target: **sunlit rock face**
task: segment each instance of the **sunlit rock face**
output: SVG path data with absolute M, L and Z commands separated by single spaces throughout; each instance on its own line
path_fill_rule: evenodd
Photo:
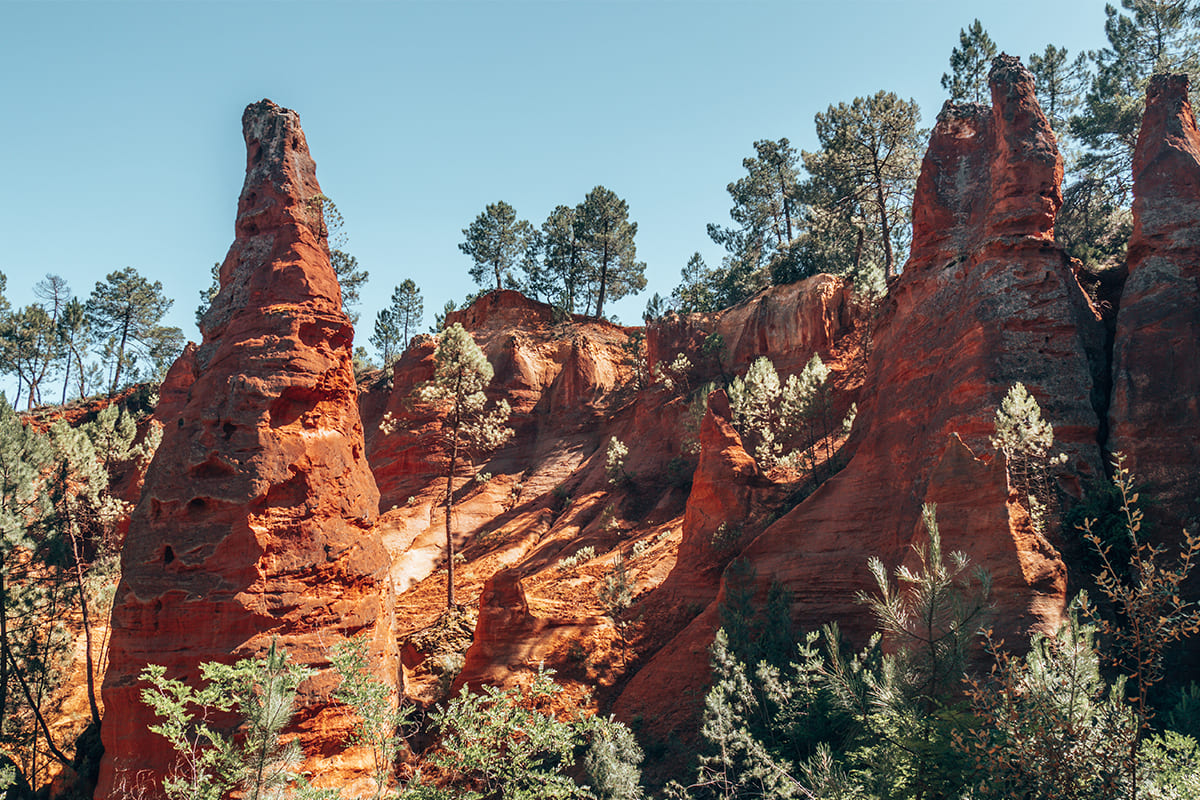
M 868 359 L 848 465 L 811 496 L 763 532 L 739 555 L 753 565 L 761 602 L 775 581 L 792 594 L 792 619 L 806 631 L 835 619 L 853 641 L 863 642 L 875 623 L 855 596 L 875 590 L 866 559 L 877 555 L 890 567 L 913 559 L 909 546 L 924 539 L 921 504 L 936 502 L 944 550 L 961 550 L 992 573 L 995 582 L 993 628 L 1014 643 L 1031 630 L 1053 630 L 1061 619 L 1067 589 L 1066 570 L 1056 545 L 1037 533 L 1009 490 L 1002 456 L 989 452 L 996 408 L 1014 382 L 1023 382 L 1036 397 L 1069 459 L 1059 483 L 1069 493 L 1079 493 L 1082 478 L 1100 474 L 1097 406 L 1103 407 L 1104 334 L 1052 233 L 1061 198 L 1062 161 L 1051 128 L 1037 104 L 1032 76 L 1016 59 L 1001 56 L 990 71 L 992 106 L 946 104 L 938 118 L 917 184 L 911 257 L 889 296 Z M 719 619 L 715 603 L 632 680 L 618 704 L 618 714 L 674 724 L 685 714 L 674 701 L 686 689 L 701 691 L 705 670 L 697 669 Z M 690 672 L 700 677 L 686 688 L 668 677 Z
M 371 771 L 340 752 L 351 721 L 330 699 L 338 679 L 329 666 L 330 649 L 348 637 L 364 634 L 379 677 L 392 686 L 398 681 L 388 557 L 375 528 L 379 494 L 366 460 L 351 357 L 353 333 L 329 259 L 315 167 L 296 113 L 265 100 L 247 107 L 242 122 L 248 155 L 245 183 L 239 200 L 235 240 L 220 270 L 220 290 L 203 322 L 203 343 L 185 353 L 167 383 L 165 432 L 134 515 L 122 557 L 123 576 L 114 605 L 110 664 L 103 688 L 105 754 L 97 797 L 113 797 L 156 785 L 177 761 L 164 739 L 146 730 L 155 717 L 139 700 L 139 675 L 148 662 L 167 666 L 167 676 L 198 684 L 200 663 L 262 656 L 274 640 L 295 661 L 318 671 L 300 687 L 297 715 L 289 729 L 305 749 L 305 768 L 323 785 L 347 785 Z
M 1181 527 L 1194 526 L 1200 518 L 1200 350 L 1200 135 L 1189 99 L 1187 75 L 1155 75 L 1147 90 L 1146 109 L 1133 163 L 1134 227 L 1128 250 L 1128 276 L 1118 311 L 1113 352 L 1113 392 L 1110 413 L 1109 450 L 1124 452 L 1129 466 L 1155 502 L 1146 509 L 1157 540 L 1177 543 Z

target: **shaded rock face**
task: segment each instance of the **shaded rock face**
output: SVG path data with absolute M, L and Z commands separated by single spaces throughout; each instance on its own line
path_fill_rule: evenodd
M 654 601 L 685 607 L 695 605 L 710 606 L 662 651 L 655 655 L 649 665 L 635 674 L 614 709 L 623 718 L 631 718 L 645 705 L 660 702 L 662 698 L 684 696 L 679 687 L 695 689 L 708 683 L 707 637 L 690 638 L 688 631 L 712 631 L 717 609 L 709 604 L 718 594 L 723 568 L 737 555 L 741 545 L 763 528 L 763 513 L 777 502 L 780 494 L 746 451 L 741 438 L 732 424 L 729 402 L 724 389 L 710 392 L 699 436 L 700 454 L 684 513 L 681 538 L 674 568 L 656 591 Z M 684 728 L 694 711 L 688 704 L 674 703 L 660 711 L 656 724 L 666 729 Z
M 1113 357 L 1113 385 L 1108 450 L 1126 454 L 1128 465 L 1156 502 L 1145 509 L 1161 541 L 1176 542 L 1181 526 L 1194 526 L 1200 518 L 1200 396 L 1200 218 L 1200 135 L 1189 99 L 1186 75 L 1155 75 L 1149 84 L 1145 114 L 1133 162 L 1134 228 L 1128 251 L 1128 275 L 1117 318 Z
M 513 291 L 498 291 L 482 296 L 472 305 L 448 315 L 447 324 L 460 322 L 470 331 L 495 370 L 488 396 L 506 398 L 513 410 L 510 426 L 517 432 L 507 447 L 487 458 L 490 472 L 503 471 L 509 464 L 520 463 L 522 468 L 557 451 L 587 449 L 588 454 L 606 438 L 600 431 L 620 406 L 630 399 L 625 329 L 605 322 L 580 318 L 564 323 L 554 323 L 552 308 Z M 442 454 L 441 420 L 413 404 L 413 390 L 433 376 L 435 339 L 423 336 L 414 341 L 393 367 L 391 386 L 384 399 L 377 392 L 362 401 L 370 461 L 381 490 L 383 508 L 389 508 L 421 493 L 438 471 Z M 393 434 L 382 433 L 378 425 L 386 412 L 396 422 Z
M 762 355 L 770 358 L 779 372 L 784 375 L 799 372 L 813 353 L 828 351 L 840 339 L 854 329 L 861 312 L 849 281 L 827 274 L 819 274 L 795 283 L 771 287 L 720 313 L 667 317 L 647 327 L 647 361 L 651 366 L 668 364 L 681 352 L 687 354 L 697 370 L 699 380 L 713 380 L 723 371 L 742 374 L 752 362 Z M 711 334 L 719 334 L 724 342 L 720 354 L 704 353 L 705 339 Z
M 728 410 L 705 421 L 702 399 L 691 394 L 722 371 L 743 370 L 758 355 L 769 355 L 785 371 L 803 366 L 817 349 L 840 376 L 848 374 L 851 357 L 830 355 L 855 329 L 856 306 L 843 279 L 822 275 L 794 285 L 771 287 L 746 303 L 720 313 L 665 320 L 650 327 L 640 353 L 638 331 L 583 317 L 560 319 L 550 307 L 509 291 L 491 292 L 447 318 L 468 328 L 495 370 L 488 396 L 511 403 L 513 438 L 500 449 L 460 468 L 453 519 L 456 548 L 467 559 L 456 571 L 456 591 L 468 602 L 481 596 L 480 626 L 458 683 L 511 680 L 516 672 L 542 661 L 558 670 L 560 678 L 615 693 L 622 674 L 635 663 L 631 653 L 650 654 L 688 624 L 717 594 L 722 566 L 762 528 L 782 490 L 759 474 L 728 422 Z M 409 346 L 388 377 L 378 376 L 360 397 L 369 459 L 380 488 L 384 542 L 391 553 L 401 639 L 433 625 L 445 599 L 444 456 L 438 411 L 412 402 L 413 390 L 432 375 L 434 342 L 426 337 Z M 600 592 L 621 553 L 632 592 L 642 598 L 623 626 L 638 642 L 626 642 L 607 616 Z M 647 363 L 683 352 L 696 369 L 672 391 L 647 381 Z M 414 647 L 405 666 L 410 689 L 419 698 L 433 697 L 434 674 Z M 501 570 L 524 586 L 529 612 L 515 614 L 490 581 Z M 612 483 L 605 471 L 607 443 L 614 437 L 627 444 L 626 482 Z M 587 547 L 596 557 L 565 573 L 556 564 Z M 701 349 L 705 338 L 716 331 L 726 340 L 719 359 Z M 723 521 L 734 541 L 717 553 L 710 542 Z M 489 625 L 493 606 L 506 625 Z M 742 516 L 747 507 L 757 516 L 750 526 Z M 492 476 L 484 483 L 469 479 L 480 472 Z
M 856 599 L 856 592 L 875 590 L 865 561 L 876 554 L 890 567 L 909 557 L 909 544 L 925 539 L 919 515 L 923 502 L 941 503 L 941 532 L 947 550 L 960 549 L 990 569 L 999 588 L 993 629 L 1013 642 L 1031 629 L 1052 630 L 1062 617 L 1067 577 L 1055 546 L 1034 532 L 1009 495 L 1003 464 L 985 455 L 996 409 L 1013 382 L 1022 381 L 1037 398 L 1070 460 L 1063 487 L 1078 492 L 1079 476 L 1100 475 L 1093 377 L 1103 371 L 1103 334 L 1063 254 L 1053 243 L 1053 219 L 1061 200 L 1062 165 L 1050 127 L 1037 106 L 1032 78 L 1015 59 L 1000 57 L 991 72 L 992 107 L 946 104 L 934 129 L 917 188 L 911 258 L 891 293 L 868 362 L 847 466 L 802 503 L 763 532 L 740 553 L 755 569 L 761 597 L 775 580 L 793 594 L 793 620 L 806 631 L 835 619 L 852 640 L 863 642 L 875 624 Z M 631 682 L 654 682 L 652 673 L 704 673 L 694 662 L 710 641 L 718 614 L 709 608 Z M 648 720 L 671 715 L 670 698 L 643 691 L 634 703 L 624 696 L 617 707 Z
M 319 670 L 299 688 L 298 713 L 291 729 L 305 750 L 305 765 L 321 785 L 346 785 L 359 765 L 345 759 L 327 763 L 322 756 L 339 751 L 350 721 L 330 700 L 338 679 L 329 667 L 328 650 L 348 637 L 363 634 L 380 678 L 395 686 L 397 671 L 388 557 L 373 526 L 378 513 L 378 491 L 366 460 L 351 359 L 352 333 L 328 255 L 315 170 L 296 114 L 265 100 L 247 107 L 242 121 L 248 153 L 246 180 L 239 201 L 235 240 L 220 270 L 221 289 L 203 323 L 204 343 L 180 357 L 166 384 L 163 442 L 149 470 L 122 556 L 123 575 L 113 609 L 110 665 L 103 688 L 105 754 L 97 797 L 157 784 L 176 761 L 163 739 L 147 730 L 155 717 L 140 701 L 138 675 L 147 663 L 165 664 L 168 676 L 197 685 L 200 663 L 261 656 L 275 639 L 294 661 Z
M 707 410 L 701 424 L 699 460 L 685 510 L 682 535 L 675 568 L 663 588 L 673 590 L 689 601 L 709 601 L 715 594 L 721 569 L 736 553 L 737 539 L 747 534 L 761 508 L 759 504 L 770 491 L 772 484 L 760 471 L 755 461 L 745 450 L 741 438 L 732 425 L 729 401 L 724 391 L 719 389 L 709 394 Z

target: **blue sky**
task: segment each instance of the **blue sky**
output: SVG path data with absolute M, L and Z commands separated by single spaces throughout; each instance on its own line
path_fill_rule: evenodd
M 0 146 L 5 190 L 0 193 L 0 265 L 14 306 L 33 302 L 32 285 L 47 273 L 61 274 L 80 297 L 108 272 L 132 265 L 177 300 L 169 321 L 197 339 L 192 315 L 212 264 L 225 258 L 245 166 L 239 119 L 244 105 L 265 97 L 298 111 L 318 167 L 318 179 L 345 216 L 350 251 L 370 273 L 357 341 L 365 345 L 375 314 L 401 280 L 411 276 L 424 292 L 428 326 L 435 309 L 473 289 L 460 232 L 488 203 L 503 199 L 536 225 L 558 204 L 575 205 L 598 183 L 627 199 L 650 284 L 645 294 L 611 305 L 622 322 L 635 325 L 650 293 L 669 294 L 690 254 L 698 249 L 713 266 L 722 254 L 705 236 L 706 222 L 728 222 L 727 183 L 736 179 L 755 139 L 787 137 L 799 147 L 814 148 L 813 115 L 829 105 L 885 89 L 918 100 L 928 127 L 945 97 L 938 83 L 960 30 L 978 16 L 1001 49 L 1024 58 L 1051 42 L 1077 51 L 1103 46 L 1104 3 L 1099 0 L 793 0 L 789 2 L 505 2 L 19 2 L 0 0 L 0 76 L 3 104 Z

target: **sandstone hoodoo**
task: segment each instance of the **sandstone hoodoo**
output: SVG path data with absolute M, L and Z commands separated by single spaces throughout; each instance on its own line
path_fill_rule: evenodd
M 235 240 L 220 270 L 220 290 L 203 322 L 203 341 L 173 373 L 195 374 L 189 390 L 175 380 L 163 442 L 149 470 L 122 556 L 123 575 L 113 610 L 111 660 L 104 686 L 104 760 L 97 796 L 114 797 L 159 782 L 177 760 L 162 738 L 146 730 L 156 718 L 141 702 L 138 675 L 149 662 L 166 665 L 167 676 L 198 684 L 200 663 L 262 656 L 274 641 L 296 662 L 316 667 L 317 673 L 299 687 L 298 713 L 289 729 L 305 749 L 305 768 L 322 785 L 344 785 L 371 772 L 350 758 L 324 760 L 341 747 L 352 720 L 330 699 L 338 679 L 329 666 L 329 649 L 349 636 L 364 635 L 379 678 L 394 686 L 398 678 L 388 558 L 375 527 L 379 494 L 366 460 L 351 358 L 353 334 L 328 255 L 320 189 L 297 114 L 265 100 L 247 107 L 242 123 L 248 152 L 246 180 L 239 200 Z
M 1103 333 L 1053 236 L 1053 221 L 1061 199 L 1062 163 L 1051 128 L 1037 105 L 1032 77 L 1015 58 L 1000 57 L 990 75 L 993 106 L 948 104 L 938 117 L 916 191 L 911 258 L 891 292 L 870 353 L 847 465 L 810 497 L 752 541 L 739 555 L 753 565 L 762 594 L 776 580 L 793 595 L 793 619 L 807 631 L 836 619 L 853 640 L 865 640 L 874 622 L 856 600 L 856 592 L 874 590 L 866 559 L 873 553 L 892 566 L 907 558 L 909 544 L 922 539 L 921 506 L 938 502 L 944 548 L 962 550 L 993 573 L 998 589 L 995 628 L 1013 640 L 1030 629 L 1053 630 L 1060 618 L 1066 595 L 1066 571 L 1054 545 L 1037 533 L 1007 485 L 1002 456 L 990 464 L 976 457 L 988 451 L 995 410 L 1013 382 L 1023 381 L 1037 397 L 1069 459 L 1059 482 L 1069 491 L 1078 491 L 1079 475 L 1100 475 L 1097 414 L 1093 404 L 1096 375 L 1103 367 Z M 648 687 L 666 684 L 667 675 L 696 674 L 694 660 L 704 647 L 677 641 L 640 672 L 618 704 L 618 714 L 671 717 L 670 700 Z M 710 609 L 680 636 L 711 639 L 717 614 Z
M 1155 75 L 1148 88 L 1146 109 L 1133 163 L 1134 227 L 1128 250 L 1128 275 L 1118 312 L 1113 357 L 1113 389 L 1108 450 L 1126 454 L 1127 463 L 1157 502 L 1146 510 L 1159 536 L 1173 542 L 1183 525 L 1194 526 L 1200 515 L 1200 398 L 1200 255 L 1200 135 L 1188 96 L 1188 80 L 1186 75 Z

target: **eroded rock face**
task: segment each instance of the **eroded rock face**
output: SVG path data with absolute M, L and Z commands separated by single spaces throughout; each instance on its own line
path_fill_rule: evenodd
M 341 786 L 371 771 L 349 757 L 334 761 L 351 721 L 330 699 L 338 677 L 329 667 L 329 649 L 350 636 L 364 635 L 379 677 L 394 686 L 397 678 L 388 557 L 374 528 L 379 494 L 366 460 L 351 359 L 353 331 L 342 309 L 338 284 L 329 262 L 315 171 L 297 115 L 266 100 L 248 106 L 242 120 L 248 154 L 246 179 L 239 201 L 235 240 L 220 270 L 221 289 L 203 323 L 204 343 L 182 357 L 168 382 L 164 439 L 149 470 L 122 556 L 123 578 L 114 604 L 110 664 L 104 685 L 104 760 L 97 796 L 112 797 L 140 786 L 155 787 L 176 761 L 164 739 L 146 730 L 155 717 L 140 701 L 138 675 L 149 662 L 167 666 L 167 675 L 197 685 L 200 663 L 261 656 L 274 640 L 295 661 L 319 670 L 300 687 L 297 716 L 290 729 L 305 750 L 305 765 L 321 786 Z
M 1155 75 L 1149 85 L 1144 119 L 1134 158 L 1134 229 L 1128 252 L 1128 275 L 1117 318 L 1113 357 L 1114 378 L 1108 450 L 1124 452 L 1129 466 L 1156 502 L 1146 509 L 1161 541 L 1176 541 L 1182 525 L 1194 526 L 1200 516 L 1200 390 L 1200 212 L 1200 135 L 1189 99 L 1187 75 Z
M 797 617 L 808 620 L 857 617 L 859 629 L 871 622 L 860 613 L 851 614 L 853 589 L 868 588 L 865 566 L 833 567 L 854 548 L 860 565 L 871 552 L 895 564 L 920 532 L 920 506 L 955 494 L 951 477 L 968 471 L 941 469 L 949 451 L 961 446 L 974 455 L 989 453 L 996 408 L 1013 383 L 1020 381 L 1035 395 L 1069 459 L 1062 488 L 1078 493 L 1078 476 L 1099 476 L 1095 376 L 1103 369 L 1102 334 L 1063 252 L 1053 243 L 1053 220 L 1061 201 L 1062 163 L 1049 125 L 1037 105 L 1032 77 L 1016 59 L 1001 56 L 990 73 L 993 107 L 948 105 L 939 116 L 923 165 L 914 205 L 915 232 L 911 255 L 877 334 L 860 406 L 858 443 L 848 467 L 753 545 L 770 564 L 776 538 L 799 535 L 804 557 L 778 567 L 797 591 Z M 1059 585 L 1059 611 L 1048 610 L 1043 600 L 1031 605 L 1031 582 L 1018 576 L 1061 572 L 1057 566 L 1030 567 L 1024 559 L 1058 559 L 1053 547 L 1014 547 L 1007 562 L 990 564 L 997 582 L 1018 581 L 1000 600 L 997 631 L 1012 635 L 1056 626 L 1066 585 Z M 988 491 L 978 514 L 995 505 L 996 524 L 975 523 L 968 515 L 940 526 L 947 542 L 981 543 L 961 548 L 970 555 L 992 550 L 991 537 L 1008 537 L 1003 509 L 1008 492 Z
M 759 505 L 771 488 L 771 482 L 762 474 L 753 458 L 745 450 L 741 438 L 732 425 L 729 401 L 724 391 L 719 389 L 709 394 L 707 411 L 702 421 L 699 438 L 700 455 L 684 514 L 682 539 L 679 549 L 676 567 L 664 587 L 681 591 L 688 601 L 711 600 L 718 581 L 720 568 L 736 553 L 738 539 L 748 533 L 747 528 L 761 509 Z M 698 583 L 701 589 L 699 595 L 683 588 Z
M 992 107 L 947 104 L 938 118 L 916 191 L 912 256 L 891 294 L 869 358 L 847 466 L 791 512 L 765 530 L 739 554 L 755 568 L 761 599 L 775 580 L 792 593 L 794 622 L 807 631 L 835 619 L 852 640 L 863 641 L 875 624 L 856 599 L 856 592 L 874 590 L 866 559 L 875 554 L 891 567 L 908 557 L 910 543 L 923 540 L 921 504 L 941 502 L 941 533 L 948 549 L 960 549 L 990 569 L 999 587 L 994 628 L 1013 642 L 1032 629 L 1054 629 L 1061 617 L 1066 591 L 1065 570 L 1054 546 L 1033 531 L 1020 509 L 1011 507 L 1003 466 L 987 457 L 995 410 L 1014 381 L 1024 382 L 1041 404 L 1070 460 L 1064 488 L 1078 492 L 1078 475 L 1099 475 L 1092 373 L 1103 370 L 1102 333 L 1061 250 L 1053 242 L 1053 219 L 1061 200 L 1062 165 L 1050 127 L 1037 106 L 1032 77 L 1015 59 L 1000 57 L 991 72 Z M 642 671 L 685 671 L 711 638 L 717 615 L 712 606 Z M 643 692 L 636 708 L 624 698 L 617 706 L 648 720 L 670 715 L 669 699 Z M 654 681 L 650 673 L 630 684 Z
M 687 354 L 695 367 L 697 380 L 713 380 L 724 371 L 730 374 L 743 373 L 752 362 L 762 356 L 769 357 L 781 375 L 799 372 L 813 353 L 826 352 L 840 339 L 854 329 L 862 314 L 850 283 L 842 278 L 826 274 L 819 274 L 795 283 L 771 287 L 732 307 L 717 313 L 668 317 L 647 326 L 647 362 L 652 366 L 669 364 L 680 353 Z M 705 351 L 705 339 L 717 333 L 723 342 L 720 352 Z

